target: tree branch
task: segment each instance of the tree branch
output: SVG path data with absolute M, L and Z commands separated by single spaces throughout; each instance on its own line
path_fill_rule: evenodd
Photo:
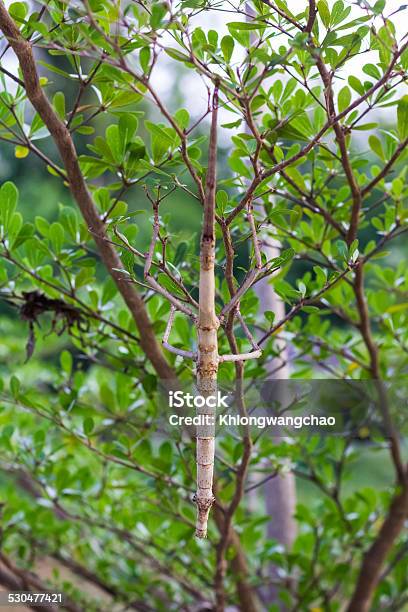
M 404 524 L 408 516 L 408 486 L 406 485 L 400 493 L 396 494 L 393 499 L 386 518 L 375 540 L 364 556 L 356 586 L 351 600 L 345 612 L 369 612 L 376 587 L 380 579 L 382 568 L 395 541 L 404 528 Z
M 94 235 L 102 260 L 117 286 L 124 300 L 127 305 L 140 332 L 140 343 L 142 348 L 160 377 L 164 379 L 174 378 L 174 373 L 164 356 L 155 336 L 146 310 L 143 301 L 132 285 L 130 285 L 119 271 L 122 266 L 120 259 L 113 247 L 105 239 L 105 226 L 98 213 L 79 166 L 76 150 L 70 133 L 64 122 L 60 120 L 44 93 L 40 83 L 31 45 L 22 35 L 8 13 L 3 1 L 0 1 L 0 28 L 12 47 L 18 59 L 23 77 L 28 98 L 35 109 L 47 127 L 58 149 L 66 170 L 70 190 L 79 207 L 88 227 Z

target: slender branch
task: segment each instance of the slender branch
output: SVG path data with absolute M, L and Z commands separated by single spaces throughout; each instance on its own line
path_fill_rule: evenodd
M 263 267 L 262 262 L 259 239 L 258 239 L 256 227 L 254 219 L 252 203 L 250 202 L 248 205 L 248 210 L 247 217 L 250 225 L 252 237 L 252 241 L 254 246 L 255 262 L 255 266 L 258 271 Z
M 254 283 L 256 279 L 260 273 L 260 270 L 254 268 L 249 271 L 246 276 L 243 282 L 232 298 L 222 309 L 220 314 L 220 318 L 223 319 L 239 302 L 242 297 L 250 288 Z
M 248 360 L 253 359 L 259 358 L 262 354 L 262 349 L 258 349 L 251 352 L 246 353 L 221 355 L 219 358 L 219 363 L 228 362 L 240 362 Z
M 259 348 L 258 344 L 257 343 L 249 330 L 243 317 L 239 309 L 237 311 L 237 317 L 246 336 L 249 340 L 251 344 L 253 349 L 258 350 Z
M 164 297 L 178 310 L 186 315 L 193 320 L 196 320 L 196 316 L 190 308 L 189 308 L 174 296 L 166 289 L 159 284 L 152 276 L 148 275 L 146 278 L 147 283 L 158 293 L 159 293 Z
M 336 110 L 334 102 L 334 94 L 332 86 L 332 76 L 329 72 L 319 52 L 315 53 L 317 67 L 323 82 L 325 89 L 326 109 L 329 122 L 332 122 L 333 128 L 340 151 L 341 162 L 351 191 L 352 199 L 352 208 L 349 228 L 346 239 L 349 246 L 353 242 L 357 235 L 359 216 L 362 203 L 362 195 L 351 165 L 347 148 L 345 133 L 336 116 Z M 313 27 L 314 17 L 316 13 L 316 9 L 314 0 L 309 0 L 309 20 L 308 25 Z M 316 51 L 316 48 L 310 40 L 311 48 Z
M 384 166 L 380 172 L 362 189 L 361 193 L 363 197 L 369 194 L 378 183 L 383 179 L 384 179 L 398 159 L 400 155 L 406 151 L 408 144 L 408 137 L 399 144 L 393 154 L 389 160 Z
M 169 317 L 164 336 L 162 342 L 162 344 L 168 351 L 185 358 L 189 358 L 195 360 L 197 359 L 197 354 L 190 351 L 186 351 L 173 346 L 168 343 L 169 338 L 173 324 L 176 308 L 172 304 Z
M 355 277 L 354 290 L 360 317 L 359 328 L 370 358 L 370 370 L 372 377 L 376 382 L 379 396 L 379 407 L 382 414 L 387 434 L 390 440 L 390 446 L 391 454 L 396 472 L 397 480 L 400 485 L 405 483 L 406 474 L 399 441 L 398 434 L 393 425 L 389 412 L 387 396 L 381 376 L 378 347 L 375 342 L 372 335 L 368 308 L 364 293 L 364 278 L 363 263 L 360 261 L 355 270 Z
M 267 332 L 262 337 L 258 342 L 259 345 L 263 344 L 270 336 L 275 334 L 284 324 L 293 319 L 304 306 L 312 305 L 321 298 L 321 296 L 334 286 L 348 274 L 356 265 L 350 262 L 348 268 L 332 280 L 325 284 L 325 286 L 314 295 L 309 298 L 303 299 L 293 306 L 289 312 Z
M 264 171 L 254 178 L 245 194 L 239 203 L 230 213 L 226 219 L 226 223 L 230 224 L 237 215 L 243 210 L 254 195 L 255 191 L 262 181 L 282 171 L 307 155 L 315 146 L 319 145 L 321 139 L 324 134 L 344 117 L 346 116 L 374 93 L 388 81 L 392 73 L 394 67 L 397 61 L 408 47 L 408 40 L 396 51 L 395 51 L 387 69 L 379 80 L 375 83 L 363 94 L 349 105 L 346 109 L 334 116 L 330 117 L 325 124 L 311 140 L 292 157 L 282 161 L 267 170 Z

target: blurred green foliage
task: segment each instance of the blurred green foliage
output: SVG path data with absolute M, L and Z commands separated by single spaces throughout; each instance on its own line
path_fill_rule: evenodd
M 253 290 L 240 303 L 247 325 L 264 340 L 262 357 L 245 365 L 245 384 L 263 378 L 279 356 L 278 334 L 289 342 L 293 378 L 333 377 L 360 380 L 373 377 L 372 357 L 362 328 L 354 281 L 359 261 L 365 270 L 363 297 L 371 331 L 379 351 L 380 377 L 405 380 L 407 371 L 406 151 L 402 150 L 381 179 L 375 181 L 407 137 L 407 96 L 399 96 L 399 87 L 406 76 L 407 52 L 398 57 L 389 78 L 368 97 L 368 104 L 347 110 L 382 79 L 398 46 L 392 19 L 375 20 L 385 10 L 381 1 L 350 16 L 351 5 L 320 1 L 311 41 L 304 29 L 309 16 L 303 5 L 295 16 L 281 0 L 271 12 L 266 3 L 253 2 L 254 18 L 247 23 L 242 5 L 237 6 L 225 36 L 197 26 L 189 38 L 183 30 L 200 10 L 218 10 L 203 2 L 183 2 L 171 12 L 167 4 L 154 2 L 150 11 L 131 1 L 120 15 L 115 1 L 92 0 L 87 7 L 52 0 L 41 15 L 19 1 L 9 9 L 25 37 L 34 37 L 43 89 L 74 138 L 83 172 L 96 205 L 121 256 L 123 276 L 140 290 L 157 337 L 163 337 L 171 305 L 145 285 L 143 265 L 152 230 L 151 199 L 166 196 L 160 206 L 160 243 L 153 260 L 158 281 L 179 299 L 197 298 L 201 206 L 186 158 L 202 182 L 206 175 L 208 127 L 203 120 L 192 133 L 193 119 L 184 107 L 183 79 L 196 70 L 219 80 L 224 104 L 235 120 L 223 125 L 230 134 L 230 145 L 219 147 L 217 213 L 224 222 L 242 203 L 243 194 L 257 177 L 257 163 L 264 173 L 254 188 L 256 225 L 265 240 L 277 240 L 283 249 L 272 284 L 291 316 L 279 326 L 272 312 L 264 313 Z M 1 149 L 0 373 L 1 377 L 0 431 L 2 482 L 2 551 L 16 559 L 22 568 L 35 570 L 38 560 L 49 554 L 57 568 L 74 561 L 94 574 L 121 606 L 134 601 L 136 609 L 161 610 L 213 605 L 218 533 L 213 521 L 207 543 L 194 540 L 193 488 L 195 464 L 193 444 L 178 431 L 172 437 L 161 430 L 156 395 L 159 379 L 140 346 L 139 329 L 102 264 L 93 239 L 70 196 L 57 152 L 40 118 L 33 111 L 20 84 L 10 92 L 4 76 L 0 93 Z M 270 587 L 271 566 L 277 568 L 279 600 L 291 610 L 341 610 L 353 592 L 364 551 L 375 541 L 396 489 L 387 440 L 368 431 L 361 441 L 337 437 L 257 438 L 250 464 L 250 482 L 256 482 L 254 505 L 245 498 L 234 515 L 234 529 L 248 564 L 247 583 L 259 594 Z M 331 124 L 312 150 L 293 160 L 326 124 L 326 91 L 316 73 L 316 48 L 333 75 L 345 76 L 334 95 L 354 175 L 361 190 L 375 182 L 363 200 L 356 239 L 346 241 L 353 195 L 342 164 Z M 263 478 L 290 469 L 298 478 L 297 539 L 288 552 L 266 536 Z M 394 542 L 384 578 L 376 591 L 373 610 L 402 610 L 407 586 L 405 534 Z M 217 498 L 227 508 L 237 487 L 235 477 L 243 451 L 242 439 L 224 436 L 217 450 Z M 161 116 L 148 85 L 157 50 L 157 34 L 175 81 L 167 117 Z M 238 287 L 254 260 L 247 220 L 243 213 L 230 225 L 235 254 L 233 282 Z M 105 605 L 56 572 L 49 586 L 65 590 L 83 610 L 103 610 Z M 222 232 L 218 226 L 216 276 L 218 310 L 229 300 Z M 238 605 L 240 577 L 232 565 L 237 550 L 229 545 L 224 586 L 229 604 Z M 171 343 L 179 349 L 194 348 L 191 322 L 177 313 Z M 182 383 L 193 380 L 193 364 L 168 353 L 168 359 Z M 376 54 L 359 75 L 347 74 L 347 61 L 364 55 L 366 47 Z M 222 364 L 222 382 L 235 381 L 234 364 Z M 385 125 L 374 114 L 381 107 L 391 114 Z M 238 350 L 247 350 L 247 338 L 237 330 Z M 220 353 L 230 350 L 225 334 L 220 334 Z M 275 165 L 290 160 L 284 172 L 271 172 Z M 266 600 L 265 609 L 277 611 L 279 603 Z M 237 91 L 250 96 L 242 106 Z M 257 129 L 248 129 L 251 116 Z

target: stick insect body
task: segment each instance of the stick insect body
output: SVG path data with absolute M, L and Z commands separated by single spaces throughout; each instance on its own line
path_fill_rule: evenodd
M 254 247 L 255 266 L 247 274 L 241 285 L 217 316 L 215 298 L 215 277 L 216 223 L 215 201 L 217 181 L 217 145 L 218 87 L 216 86 L 212 95 L 211 121 L 205 191 L 203 205 L 202 230 L 200 244 L 199 296 L 198 309 L 191 299 L 189 305 L 173 295 L 156 280 L 152 273 L 155 248 L 160 233 L 159 202 L 153 202 L 153 232 L 149 250 L 145 257 L 144 278 L 151 288 L 169 301 L 171 305 L 170 314 L 162 342 L 164 349 L 183 358 L 193 360 L 196 364 L 196 391 L 205 398 L 216 395 L 219 363 L 243 361 L 260 357 L 262 351 L 251 334 L 239 310 L 239 303 L 245 293 L 249 290 L 259 277 L 267 272 L 268 264 L 262 264 L 261 255 L 252 208 L 252 201 L 248 202 L 246 212 Z M 213 431 L 198 430 L 196 440 L 197 489 L 194 499 L 197 509 L 196 534 L 197 538 L 206 538 L 208 519 L 211 507 L 214 502 L 213 483 L 215 440 Z M 246 353 L 220 355 L 218 351 L 218 338 L 219 328 L 223 326 L 227 315 L 237 319 L 251 345 L 252 350 Z M 185 350 L 170 345 L 170 336 L 175 315 L 178 311 L 190 318 L 197 332 L 197 351 Z M 199 413 L 203 411 L 215 419 L 215 408 L 200 408 Z M 115 233 L 125 243 L 124 237 L 116 231 Z

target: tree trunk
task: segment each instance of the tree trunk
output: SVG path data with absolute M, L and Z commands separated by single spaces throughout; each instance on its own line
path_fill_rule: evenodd
M 296 494 L 295 479 L 293 473 L 287 472 L 268 481 L 264 486 L 264 490 L 266 510 L 271 518 L 267 525 L 267 534 L 269 538 L 274 539 L 287 548 L 291 546 L 296 536 L 296 524 L 293 518 L 296 504 Z M 260 306 L 260 317 L 264 320 L 264 311 L 274 311 L 276 321 L 283 319 L 285 312 L 284 304 L 274 291 L 270 283 L 270 277 L 266 277 L 255 284 L 254 289 L 259 298 Z M 289 379 L 288 354 L 287 348 L 283 343 L 280 347 L 282 363 L 280 359 L 274 359 L 268 365 L 268 379 L 285 380 Z M 268 260 L 280 256 L 280 246 L 278 242 L 268 238 L 268 245 L 261 241 L 262 251 Z M 255 14 L 250 4 L 245 4 L 248 23 Z M 271 588 L 269 596 L 271 602 L 276 600 L 276 591 Z M 252 44 L 257 41 L 252 34 Z
M 48 129 L 63 162 L 66 172 L 69 189 L 79 208 L 88 228 L 92 233 L 102 260 L 108 272 L 113 279 L 132 315 L 140 334 L 140 345 L 161 379 L 174 379 L 175 374 L 163 354 L 155 335 L 143 300 L 135 288 L 121 272 L 122 262 L 114 247 L 106 238 L 106 226 L 99 214 L 80 168 L 76 149 L 70 133 L 64 122 L 59 118 L 46 96 L 41 86 L 31 44 L 24 39 L 8 12 L 4 3 L 0 0 L 0 28 L 14 51 L 18 59 L 28 98 Z
M 268 538 L 274 539 L 286 548 L 290 548 L 296 536 L 296 524 L 294 518 L 296 502 L 296 495 L 295 476 L 290 472 L 278 475 L 265 483 L 264 487 L 265 507 L 270 519 L 267 525 L 267 534 Z M 270 283 L 270 278 L 264 278 L 254 286 L 260 302 L 260 315 L 269 310 L 275 313 L 275 320 L 280 321 L 285 315 L 284 304 L 274 291 Z M 289 379 L 288 350 L 286 344 L 280 343 L 280 357 L 272 360 L 267 366 L 269 380 L 285 380 Z M 263 244 L 262 250 L 268 259 L 279 257 L 280 251 L 279 245 L 274 243 L 270 245 Z M 277 588 L 272 584 L 264 594 L 268 604 L 277 602 Z M 271 580 L 278 579 L 276 568 L 271 565 Z M 284 401 L 284 397 L 278 397 L 279 401 Z M 281 438 L 275 437 L 277 444 Z
M 408 516 L 408 484 L 406 482 L 401 492 L 394 497 L 392 501 L 387 515 L 382 525 L 378 535 L 364 556 L 356 586 L 354 592 L 345 612 L 369 612 L 372 608 L 372 601 L 381 576 L 381 572 L 384 564 L 396 540 L 403 530 L 405 522 Z

